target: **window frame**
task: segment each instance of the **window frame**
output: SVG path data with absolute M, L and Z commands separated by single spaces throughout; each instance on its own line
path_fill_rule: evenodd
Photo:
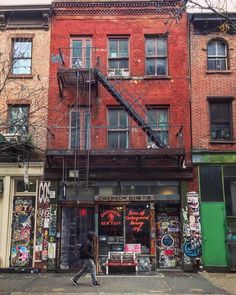
M 112 76 L 129 76 L 130 74 L 130 37 L 128 36 L 108 36 L 107 41 L 107 53 L 108 51 L 107 60 L 107 66 L 108 74 Z M 124 41 L 122 40 L 127 40 L 127 56 L 121 56 L 119 55 L 115 57 L 110 56 L 110 41 L 118 41 L 118 54 L 119 52 L 119 45 L 120 41 Z M 118 61 L 118 62 L 126 60 L 128 64 L 128 67 L 126 68 L 119 67 L 117 68 L 110 68 L 110 61 Z
M 93 67 L 92 66 L 92 37 L 90 36 L 78 36 L 74 37 L 71 37 L 70 40 L 70 67 L 73 68 L 81 68 L 88 69 L 86 62 L 87 59 L 86 54 L 86 47 L 87 49 L 86 42 L 89 41 L 90 43 L 90 47 L 89 45 L 90 51 L 90 55 L 89 60 L 90 58 L 89 66 L 90 64 L 89 68 Z M 77 66 L 74 67 L 73 62 L 73 58 L 77 58 L 78 59 L 80 57 L 73 57 L 73 42 L 75 41 L 81 41 L 82 43 L 82 55 L 81 60 L 82 58 L 82 63 Z
M 11 40 L 11 64 L 12 62 L 11 69 L 11 75 L 16 76 L 30 76 L 32 75 L 33 59 L 33 38 L 31 37 L 13 37 Z M 16 42 L 27 42 L 31 44 L 30 53 L 30 57 L 15 57 L 14 54 L 14 49 Z M 14 73 L 14 67 L 15 61 L 19 61 L 20 60 L 30 60 L 30 66 L 26 68 L 30 68 L 30 72 L 16 73 Z
M 128 115 L 124 109 L 115 107 L 109 107 L 107 110 L 107 120 L 108 124 L 107 135 L 107 148 L 110 149 L 128 149 L 129 147 L 130 142 L 129 137 L 129 119 Z M 109 111 L 118 111 L 118 125 L 120 121 L 120 115 L 121 111 L 125 113 L 127 125 L 126 128 L 122 128 L 121 126 L 115 126 L 118 128 L 111 128 L 110 125 L 109 115 Z M 114 148 L 109 146 L 109 133 L 117 133 L 118 135 L 118 147 Z M 119 136 L 120 132 L 125 132 L 126 134 L 126 147 L 120 147 L 120 138 Z
M 28 135 L 29 133 L 29 115 L 30 115 L 29 111 L 30 105 L 26 104 L 18 104 L 20 105 L 13 104 L 9 104 L 8 107 L 7 111 L 8 113 L 8 127 L 7 129 L 9 134 L 15 134 Z M 19 127 L 17 131 L 12 131 L 11 128 L 11 116 L 10 111 L 14 108 L 26 108 L 27 110 L 27 119 L 26 117 L 27 122 L 26 123 L 28 124 L 22 124 L 21 127 L 25 127 L 26 125 L 26 132 L 24 132 L 18 131 L 22 129 L 20 128 Z M 18 125 L 14 123 L 14 126 Z
M 89 150 L 91 145 L 91 132 L 90 128 L 91 122 L 90 123 L 91 117 L 91 116 L 90 112 L 88 108 L 78 109 L 73 109 L 73 108 L 69 110 L 69 126 L 70 130 L 69 135 L 69 144 L 68 144 L 70 149 Z M 77 133 L 78 131 L 79 136 L 77 144 L 76 143 L 76 138 L 74 143 L 72 145 L 72 113 L 78 113 L 79 115 L 79 127 Z M 88 116 L 88 122 L 87 124 L 86 118 Z M 75 132 L 76 130 L 76 125 L 75 127 Z M 82 120 L 82 125 L 81 122 L 81 118 Z
M 210 141 L 213 143 L 223 143 L 232 142 L 233 140 L 233 129 L 232 110 L 232 99 L 234 98 L 230 97 L 210 98 L 208 96 L 209 112 L 209 119 L 210 137 Z M 224 121 L 225 122 L 218 122 L 216 123 L 212 122 L 212 111 L 211 107 L 215 104 L 227 104 L 229 109 L 229 118 L 228 122 Z M 212 136 L 212 132 L 214 123 L 215 125 L 224 124 L 228 124 L 229 126 L 229 130 L 230 138 L 228 139 L 214 139 Z
M 165 77 L 169 75 L 168 62 L 168 37 L 165 35 L 146 35 L 145 38 L 145 76 L 161 77 Z M 159 55 L 157 50 L 158 46 L 158 39 L 165 39 L 166 45 L 166 53 L 162 55 L 162 54 Z M 157 71 L 157 60 L 159 59 L 165 59 L 165 74 L 158 74 Z M 151 40 L 149 39 L 154 39 L 154 46 L 155 54 L 153 55 L 148 55 L 147 48 L 147 40 Z M 147 68 L 147 60 L 152 60 L 150 59 L 154 59 L 155 63 L 155 73 L 149 74 L 148 75 Z
M 150 122 L 148 120 L 149 118 L 153 119 L 152 115 L 149 114 L 149 111 L 156 111 L 155 118 L 155 123 L 157 126 L 158 120 L 158 111 L 163 110 L 165 110 L 167 114 L 167 127 L 166 129 L 161 127 L 153 128 L 154 127 L 150 126 L 154 131 L 158 132 L 158 134 L 160 134 L 164 131 L 165 132 L 167 132 L 167 138 L 166 142 L 167 146 L 170 140 L 169 137 L 170 132 L 169 125 L 169 106 L 164 106 L 165 105 L 161 106 L 147 106 L 147 120 L 148 124 L 150 124 Z M 148 136 L 147 139 L 147 147 L 158 148 L 149 138 Z M 165 141 L 163 138 L 162 140 L 165 142 Z
M 223 39 L 213 39 L 209 41 L 207 45 L 207 70 L 210 71 L 219 71 L 221 72 L 229 70 L 229 53 L 228 46 L 227 42 Z M 225 69 L 217 68 L 210 68 L 209 65 L 209 61 L 215 61 L 215 63 L 220 60 L 224 60 L 225 62 Z M 225 53 L 224 55 L 221 55 L 217 53 L 217 44 L 220 43 L 224 45 Z M 209 46 L 213 44 L 216 44 L 216 55 L 210 55 L 209 52 Z

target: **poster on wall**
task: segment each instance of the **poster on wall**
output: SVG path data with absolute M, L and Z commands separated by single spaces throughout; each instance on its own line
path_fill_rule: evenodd
M 177 267 L 181 265 L 181 260 L 180 237 L 180 220 L 178 214 L 178 210 L 174 208 L 166 208 L 157 212 L 157 248 L 159 252 L 159 268 L 173 268 Z
M 10 266 L 19 267 L 32 267 L 33 253 L 34 228 L 35 217 L 34 215 L 35 213 L 35 201 L 34 197 L 14 197 L 13 206 L 12 230 L 11 243 Z

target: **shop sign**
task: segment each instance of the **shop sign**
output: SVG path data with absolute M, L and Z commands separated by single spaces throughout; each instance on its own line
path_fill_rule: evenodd
M 100 213 L 101 223 L 101 225 L 105 226 L 116 225 L 114 226 L 121 225 L 122 218 L 122 214 L 119 211 L 112 209 L 108 210 L 103 211 L 105 212 Z
M 141 244 L 125 244 L 125 252 L 132 253 L 141 253 Z
M 145 223 L 146 225 L 150 218 L 149 213 L 149 211 L 144 209 L 142 210 L 129 209 L 127 210 L 126 221 L 128 226 L 132 228 L 130 229 L 134 232 L 140 232 L 144 230 L 145 225 Z
M 95 201 L 107 202 L 111 201 L 118 202 L 135 201 L 154 201 L 154 195 L 114 195 L 106 196 L 98 195 L 96 196 L 95 197 Z

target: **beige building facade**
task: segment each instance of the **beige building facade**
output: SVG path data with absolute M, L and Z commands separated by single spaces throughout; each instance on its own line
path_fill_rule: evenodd
M 50 18 L 51 10 L 49 5 L 32 5 L 30 6 L 1 6 L 0 11 L 0 69 L 1 73 L 0 80 L 0 268 L 21 267 L 34 267 L 34 256 L 36 236 L 36 220 L 39 182 L 43 180 L 44 170 L 44 154 L 46 146 L 46 134 L 47 118 L 50 53 Z

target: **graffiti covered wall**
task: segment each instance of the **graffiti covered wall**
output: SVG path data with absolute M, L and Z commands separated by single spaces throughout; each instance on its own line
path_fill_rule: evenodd
M 38 267 L 45 269 L 51 270 L 55 269 L 56 257 L 56 233 L 57 211 L 57 206 L 55 202 L 54 195 L 50 191 L 50 182 L 40 182 L 39 189 L 39 193 L 37 211 L 37 218 L 36 225 L 37 223 L 36 233 L 35 256 L 35 262 Z
M 183 227 L 183 246 L 184 264 L 191 265 L 197 260 L 201 261 L 202 246 L 201 235 L 200 210 L 199 212 L 199 197 L 198 193 L 194 192 L 188 192 L 187 195 L 187 204 L 186 208 L 182 209 Z

